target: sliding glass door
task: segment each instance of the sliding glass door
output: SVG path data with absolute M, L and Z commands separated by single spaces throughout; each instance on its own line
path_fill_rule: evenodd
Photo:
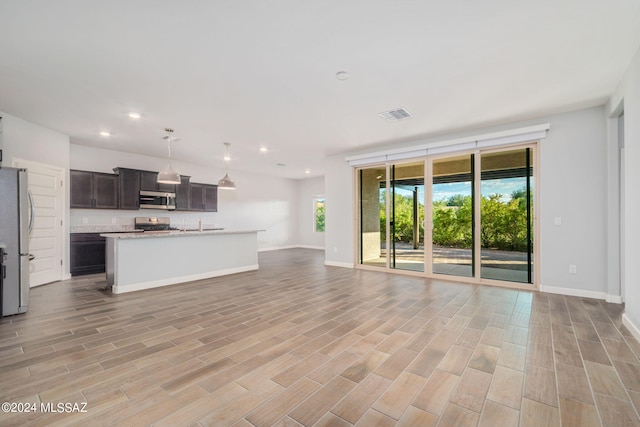
M 481 274 L 481 278 L 527 283 L 533 283 L 533 162 L 530 148 L 482 154 L 481 160 L 481 216 L 480 220 Z
M 484 280 L 534 283 L 534 158 L 532 145 L 516 149 L 482 150 L 446 156 L 425 157 L 413 162 L 381 165 L 358 170 L 359 264 L 389 269 L 423 272 L 428 274 L 465 277 L 478 281 Z M 429 204 L 425 213 L 425 199 Z
M 432 273 L 470 277 L 474 277 L 474 247 L 473 243 L 474 225 L 474 154 L 432 160 L 432 235 Z
M 387 179 L 386 166 L 359 170 L 359 216 L 360 220 L 359 259 L 360 264 L 381 267 L 386 267 L 387 260 L 386 241 L 386 231 L 387 227 L 386 216 L 386 199 Z
M 424 271 L 424 162 L 410 164 L 392 165 L 390 184 L 391 194 L 390 225 L 391 229 L 390 238 L 391 249 L 390 256 L 390 268 L 415 271 Z
M 396 165 L 385 166 L 359 170 L 359 226 L 360 230 L 359 249 L 359 263 L 365 265 L 415 271 L 424 271 L 424 162 Z

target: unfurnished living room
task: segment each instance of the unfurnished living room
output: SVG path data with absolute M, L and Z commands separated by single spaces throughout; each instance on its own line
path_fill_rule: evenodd
M 432 1 L 145 1 L 129 2 L 5 0 L 0 1 L 0 420 L 1 426 L 523 426 L 640 426 L 640 287 L 635 270 L 640 238 L 640 169 L 633 166 L 640 157 L 640 4 L 637 0 L 504 2 Z

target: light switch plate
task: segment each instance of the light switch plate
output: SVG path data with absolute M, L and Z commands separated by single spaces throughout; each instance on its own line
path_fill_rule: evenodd
M 554 216 L 554 225 L 558 226 L 561 225 L 562 221 L 560 216 L 556 216 L 555 218 Z

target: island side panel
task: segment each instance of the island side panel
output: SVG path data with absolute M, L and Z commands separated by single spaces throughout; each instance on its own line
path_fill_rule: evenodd
M 110 251 L 114 258 L 114 281 L 112 289 L 114 293 L 121 293 L 219 276 L 258 269 L 257 232 L 212 235 L 208 234 L 186 234 L 182 236 L 155 236 L 151 238 L 114 239 L 114 249 Z

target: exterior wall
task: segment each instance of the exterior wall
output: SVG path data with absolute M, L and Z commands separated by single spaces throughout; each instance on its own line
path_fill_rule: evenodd
M 379 181 L 374 177 L 380 172 L 376 169 L 368 169 L 362 173 L 362 220 L 362 259 L 366 261 L 369 260 L 375 260 L 379 258 L 381 254 L 380 233 L 380 192 Z

